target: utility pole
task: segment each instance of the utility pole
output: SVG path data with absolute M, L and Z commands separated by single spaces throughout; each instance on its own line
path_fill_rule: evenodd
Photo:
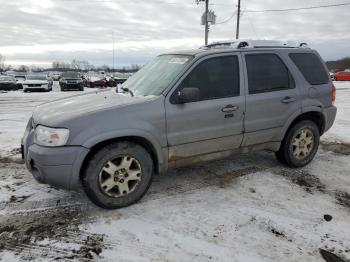
M 239 37 L 240 21 L 241 5 L 241 0 L 238 0 L 238 4 L 237 15 L 236 32 L 236 39 L 240 38 Z
M 205 0 L 205 45 L 208 45 L 208 38 L 209 30 L 208 15 L 209 9 L 208 11 L 209 5 L 209 0 Z
M 114 71 L 115 67 L 115 45 L 114 30 L 112 33 L 113 47 L 113 66 L 112 70 Z

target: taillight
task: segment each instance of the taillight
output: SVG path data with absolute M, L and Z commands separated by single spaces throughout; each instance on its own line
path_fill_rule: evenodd
M 332 90 L 332 102 L 334 103 L 336 99 L 336 88 L 334 84 L 333 83 Z

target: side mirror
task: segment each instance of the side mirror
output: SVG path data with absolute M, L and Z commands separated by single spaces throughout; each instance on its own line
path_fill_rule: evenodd
M 183 104 L 191 102 L 195 102 L 200 100 L 200 92 L 198 88 L 194 87 L 186 87 L 177 92 L 177 103 L 179 104 Z

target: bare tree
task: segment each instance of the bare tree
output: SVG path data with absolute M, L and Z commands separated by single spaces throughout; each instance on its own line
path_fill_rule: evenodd
M 25 65 L 22 65 L 18 67 L 18 71 L 25 72 L 27 72 L 31 69 L 29 67 Z

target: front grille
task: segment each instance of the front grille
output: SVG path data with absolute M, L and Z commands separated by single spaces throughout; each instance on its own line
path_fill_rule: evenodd
M 40 87 L 43 85 L 41 84 L 28 84 L 28 87 Z

